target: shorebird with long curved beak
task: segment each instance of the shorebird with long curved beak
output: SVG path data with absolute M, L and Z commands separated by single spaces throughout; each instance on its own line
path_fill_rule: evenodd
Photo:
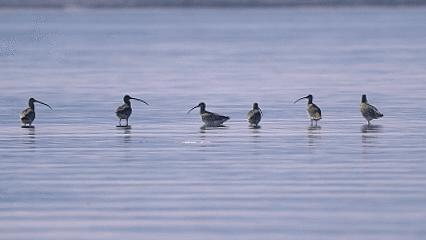
M 52 110 L 54 110 L 49 105 L 43 102 L 37 100 L 33 98 L 30 98 L 28 103 L 29 107 L 22 111 L 20 115 L 20 119 L 21 121 L 24 125 L 21 126 L 24 128 L 32 128 L 33 126 L 31 125 L 34 120 L 36 115 L 35 112 L 35 108 L 34 103 L 39 103 L 44 105 L 48 107 Z
M 309 94 L 310 95 L 300 98 L 293 103 L 296 103 L 303 99 L 308 99 L 307 107 L 307 111 L 309 115 L 311 122 L 311 126 L 313 125 L 313 121 L 315 121 L 315 126 L 317 126 L 317 122 L 322 119 L 321 114 L 321 110 L 318 106 L 313 103 L 313 96 Z
M 146 105 L 150 105 L 147 102 L 141 99 L 135 98 L 128 95 L 125 95 L 123 99 L 124 103 L 124 104 L 118 107 L 116 111 L 116 114 L 119 119 L 119 125 L 116 127 L 128 127 L 128 120 L 132 113 L 132 109 L 130 100 L 134 100 L 142 102 L 146 104 Z M 126 121 L 126 125 L 121 125 L 121 122 L 124 118 Z
M 383 117 L 383 115 L 377 108 L 372 105 L 368 103 L 366 95 L 364 94 L 362 97 L 360 106 L 360 110 L 362 114 L 363 117 L 368 121 L 368 125 L 370 125 L 370 121 L 374 119 L 378 119 L 382 117 Z
M 211 113 L 213 112 L 206 111 L 206 104 L 203 102 L 202 102 L 195 106 L 188 111 L 187 114 L 188 114 L 194 109 L 198 107 L 200 108 L 200 113 L 202 121 L 204 122 L 206 127 L 218 127 L 223 126 L 222 124 L 226 121 L 230 119 L 228 116 L 223 116 L 216 113 Z
M 258 103 L 255 102 L 253 105 L 253 109 L 249 111 L 247 115 L 250 126 L 254 127 L 258 127 L 258 123 L 260 122 L 263 115 L 262 110 L 259 108 Z

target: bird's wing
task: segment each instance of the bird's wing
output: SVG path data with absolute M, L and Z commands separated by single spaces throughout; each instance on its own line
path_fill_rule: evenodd
M 368 112 L 370 115 L 376 117 L 374 118 L 382 117 L 383 115 L 376 107 L 370 104 L 368 104 Z
M 314 106 L 316 110 L 319 114 L 321 117 L 322 113 L 321 115 L 321 110 L 318 106 L 314 104 L 313 106 Z
M 248 120 L 251 122 L 256 120 L 256 121 L 261 118 L 261 111 L 257 110 L 251 110 L 248 114 Z
M 126 104 L 122 104 L 124 105 L 119 106 L 116 111 L 116 113 L 120 113 L 126 111 L 129 106 Z
M 226 120 L 230 118 L 228 116 L 218 115 L 220 114 L 215 114 L 215 120 Z
M 321 110 L 317 105 L 313 104 L 312 105 L 312 112 L 310 113 L 312 118 L 313 116 L 316 119 L 321 119 L 322 117 Z
M 247 114 L 247 116 L 249 119 L 253 117 L 254 113 L 254 110 L 250 110 Z
M 26 108 L 28 109 L 23 110 L 20 115 L 20 118 L 23 119 L 28 117 L 28 116 L 32 111 L 32 109 L 30 108 Z
M 378 112 L 380 111 L 374 106 L 369 104 L 369 106 L 373 111 Z
M 205 114 L 205 118 L 210 121 L 219 121 L 227 119 L 229 119 L 229 117 L 228 116 L 224 116 L 216 113 L 208 112 L 206 111 L 203 115 Z

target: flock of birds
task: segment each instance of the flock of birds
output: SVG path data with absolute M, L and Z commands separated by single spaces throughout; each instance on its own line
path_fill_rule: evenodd
M 205 127 L 219 127 L 223 126 L 223 123 L 230 119 L 230 117 L 207 111 L 205 102 L 202 102 L 190 109 L 187 113 L 188 114 L 196 108 L 200 108 L 200 115 Z M 124 104 L 118 107 L 116 111 L 116 114 L 119 119 L 119 125 L 116 127 L 128 127 L 129 124 L 128 120 L 132 113 L 131 100 L 136 100 L 149 105 L 147 102 L 141 99 L 132 97 L 126 94 L 123 99 Z M 34 103 L 42 104 L 52 109 L 48 104 L 30 97 L 28 104 L 29 106 L 19 115 L 24 128 L 31 128 L 33 127 L 32 123 L 36 117 Z M 383 114 L 374 106 L 368 103 L 366 95 L 362 95 L 360 107 L 360 111 L 362 115 L 367 121 L 369 126 L 371 120 L 383 117 Z M 311 123 L 311 127 L 315 121 L 315 126 L 317 126 L 319 120 L 321 120 L 321 110 L 317 105 L 313 103 L 313 95 L 308 95 L 293 102 L 296 103 L 303 99 L 307 99 L 307 110 Z M 248 111 L 247 118 L 251 127 L 257 127 L 263 116 L 262 110 L 259 107 L 258 103 L 254 103 L 252 110 Z M 122 120 L 126 120 L 126 124 L 122 126 Z

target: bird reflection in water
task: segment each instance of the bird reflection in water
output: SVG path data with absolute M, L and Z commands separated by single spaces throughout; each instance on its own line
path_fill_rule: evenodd
M 258 125 L 256 126 L 251 126 L 250 125 L 249 130 L 251 134 L 250 135 L 253 143 L 259 143 L 261 138 L 261 129 L 260 131 L 261 127 Z
M 224 129 L 228 129 L 228 126 L 223 125 L 219 126 L 215 126 L 213 127 L 205 124 L 201 126 L 200 129 L 200 133 L 205 133 L 210 130 Z
M 206 147 L 210 147 L 212 146 L 212 142 L 207 138 L 210 138 L 211 139 L 215 137 L 212 135 L 221 134 L 217 131 L 223 131 L 228 129 L 230 127 L 222 125 L 220 126 L 212 126 L 205 124 L 204 125 L 200 127 L 199 134 L 199 138 L 198 142 L 203 149 L 204 152 Z
M 30 127 L 32 128 L 27 128 L 23 129 L 25 133 L 24 144 L 25 145 L 31 147 L 29 148 L 33 148 L 35 147 L 36 139 L 36 131 L 34 126 Z
M 131 129 L 132 129 L 130 125 L 126 126 L 118 127 L 116 129 L 120 132 L 116 134 L 120 136 L 120 138 L 123 137 L 123 142 L 126 143 L 130 143 L 131 141 L 131 132 L 132 134 Z
M 362 153 L 365 154 L 370 154 L 369 150 L 378 148 L 378 144 L 377 140 L 379 139 L 379 134 L 377 133 L 382 133 L 384 128 L 380 125 L 364 124 L 361 128 L 362 137 L 361 135 L 362 145 Z
M 128 128 L 124 128 L 124 133 L 123 131 L 124 135 L 124 143 L 130 143 L 131 141 L 131 129 L 130 127 Z
M 365 124 L 363 126 L 362 124 L 361 131 L 363 133 L 379 133 L 383 131 L 383 127 L 381 125 Z
M 316 147 L 318 142 L 321 138 L 321 126 L 317 126 L 313 125 L 315 126 L 310 126 L 307 128 L 308 132 L 308 146 L 312 148 L 312 147 Z

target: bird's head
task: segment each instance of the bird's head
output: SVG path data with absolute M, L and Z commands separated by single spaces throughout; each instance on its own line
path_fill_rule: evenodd
M 304 99 L 308 99 L 308 103 L 312 103 L 313 97 L 310 93 L 309 95 L 308 95 L 304 97 L 302 97 L 295 101 L 294 103 L 296 103 L 301 100 Z
M 206 107 L 206 104 L 203 102 L 200 103 L 189 110 L 187 113 L 188 114 L 194 109 L 199 107 L 201 110 L 202 111 L 204 111 Z

